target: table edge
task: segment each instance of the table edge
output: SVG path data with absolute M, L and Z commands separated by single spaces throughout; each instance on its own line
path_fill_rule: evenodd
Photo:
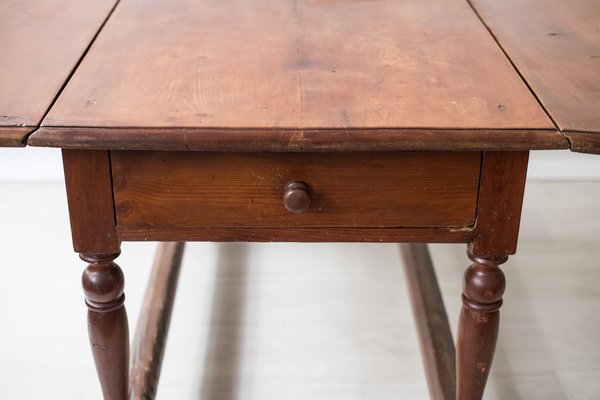
M 36 126 L 14 127 L 0 126 L 0 147 L 26 147 L 28 135 L 36 130 Z
M 570 150 L 574 152 L 581 153 L 596 154 L 600 155 L 600 133 L 594 132 L 588 132 L 568 130 L 563 132 L 564 135 L 570 143 Z
M 389 128 L 367 129 L 354 128 L 342 129 L 274 129 L 239 128 L 231 129 L 209 128 L 123 128 L 89 127 L 41 127 L 30 136 L 28 144 L 35 147 L 55 147 L 75 149 L 131 150 L 206 151 L 389 151 L 412 150 L 467 151 L 492 150 L 535 150 L 570 149 L 570 142 L 563 134 L 555 129 L 487 129 Z
M 159 241 L 167 239 L 177 241 L 192 241 L 249 242 L 343 242 L 364 243 L 368 242 L 379 243 L 468 243 L 473 240 L 474 230 L 473 226 L 459 227 L 435 227 L 417 228 L 413 227 L 381 228 L 360 228 L 348 227 L 320 228 L 288 227 L 284 229 L 274 227 L 268 228 L 262 227 L 218 228 L 191 228 L 187 229 L 158 227 L 150 228 L 122 227 L 117 225 L 117 233 L 120 241 Z

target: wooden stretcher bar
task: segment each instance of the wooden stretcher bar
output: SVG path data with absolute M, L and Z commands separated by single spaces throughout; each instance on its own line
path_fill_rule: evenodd
M 401 244 L 400 248 L 416 326 L 431 399 L 436 400 L 456 399 L 456 378 L 455 349 L 449 323 L 432 261 L 426 244 Z
M 166 242 L 159 245 L 135 333 L 131 355 L 130 380 L 130 399 L 154 399 L 158 383 L 173 306 L 184 249 L 185 242 Z
M 426 244 L 401 244 L 400 248 L 425 370 L 431 399 L 439 400 L 456 398 L 456 378 L 455 349 L 448 319 L 430 254 Z M 136 330 L 131 355 L 130 380 L 130 399 L 151 399 L 155 398 L 174 301 L 185 242 L 167 242 L 159 244 Z

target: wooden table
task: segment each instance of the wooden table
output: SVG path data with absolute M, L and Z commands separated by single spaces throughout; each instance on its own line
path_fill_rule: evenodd
M 41 121 L 75 68 L 91 42 L 115 5 L 117 0 L 97 0 L 90 4 L 72 0 L 22 0 L 18 1 L 0 1 L 0 36 L 2 43 L 0 54 L 0 147 L 24 147 L 28 136 L 39 127 Z
M 471 0 L 480 16 L 512 61 L 515 67 L 532 90 L 561 133 L 568 139 L 571 150 L 578 152 L 600 154 L 600 31 L 597 24 L 600 19 L 600 6 L 596 0 L 579 0 L 566 2 L 558 0 L 512 0 L 497 2 L 490 0 Z
M 579 22 L 598 14 L 598 6 L 590 0 L 541 7 L 541 0 L 495 2 L 491 0 L 411 1 L 264 1 L 121 0 L 28 142 L 32 146 L 62 147 L 74 248 L 88 264 L 83 276 L 92 348 L 105 399 L 153 398 L 183 249 L 183 241 L 329 241 L 414 243 L 402 246 L 432 399 L 481 399 L 493 357 L 505 280 L 499 266 L 515 253 L 529 150 L 554 149 L 600 152 L 598 31 Z M 116 263 L 121 242 L 141 240 L 169 242 L 161 247 L 131 353 L 134 360 L 129 371 L 129 337 L 123 290 L 124 274 Z M 456 354 L 426 245 L 433 242 L 467 243 L 471 264 L 465 271 Z

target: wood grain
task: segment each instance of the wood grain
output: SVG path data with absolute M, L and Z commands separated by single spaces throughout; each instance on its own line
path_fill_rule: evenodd
M 572 151 L 586 153 L 596 154 L 600 154 L 600 135 L 596 133 L 574 132 L 565 132 L 565 134 L 569 140 L 571 147 L 570 147 Z
M 430 397 L 433 400 L 451 400 L 456 398 L 456 383 L 455 348 L 449 323 L 440 289 L 427 244 L 401 244 L 400 247 L 407 284 L 411 300 L 412 311 L 418 333 L 420 347 L 426 374 Z
M 600 152 L 600 140 L 596 137 L 588 140 L 577 132 L 600 135 L 600 30 L 597 25 L 600 18 L 600 3 L 596 0 L 508 0 L 504 1 L 484 0 L 471 0 L 473 5 L 539 98 L 542 103 L 561 129 L 572 140 L 572 149 L 576 151 L 596 153 Z
M 115 4 L 117 0 L 100 0 L 89 2 L 74 0 L 22 0 L 0 2 L 0 38 L 2 38 L 0 64 L 0 145 L 4 145 L 9 127 L 14 129 L 13 134 L 21 133 L 20 142 L 32 128 L 37 126 L 90 43 Z M 29 131 L 24 133 L 20 127 L 30 127 Z
M 208 227 L 360 227 L 461 227 L 473 224 L 476 205 L 481 153 L 471 152 L 323 153 L 239 153 L 139 152 L 113 151 L 111 155 L 117 223 L 120 227 L 174 227 L 185 228 Z M 310 207 L 300 215 L 286 210 L 283 198 L 288 183 L 295 180 L 306 182 L 311 200 Z
M 488 151 L 483 154 L 476 223 L 474 237 L 470 250 L 475 256 L 490 257 L 494 258 L 499 256 L 503 257 L 516 252 L 517 243 L 528 162 L 529 152 L 492 152 Z
M 41 127 L 29 138 L 28 145 L 44 147 L 57 147 L 77 149 L 106 149 L 192 151 L 321 151 L 387 151 L 422 150 L 445 151 L 516 150 L 569 149 L 569 142 L 554 130 L 521 130 L 511 129 L 501 130 L 479 129 L 466 130 L 454 129 L 346 129 L 343 133 L 335 130 L 319 129 L 272 129 L 268 131 L 257 129 L 240 129 L 218 130 L 194 128 L 169 129 L 103 128 L 63 128 Z
M 25 127 L 18 128 L 6 127 L 0 127 L 0 147 L 24 147 L 26 138 L 28 134 L 32 132 L 33 128 Z
M 474 256 L 469 249 L 468 255 L 474 263 L 466 269 L 463 278 L 463 287 L 462 306 L 459 319 L 456 355 L 456 400 L 482 400 L 488 376 L 491 368 L 498 336 L 500 317 L 499 310 L 503 302 L 502 298 L 506 284 L 504 275 L 499 266 L 507 260 L 509 256 L 498 254 L 492 259 L 485 259 Z
M 75 150 L 63 150 L 62 154 L 73 244 L 75 251 L 80 253 L 95 254 L 113 254 L 119 252 L 119 243 L 117 237 L 110 171 L 109 151 Z
M 470 243 L 473 238 L 473 228 L 469 227 L 455 228 L 298 228 L 294 227 L 282 228 L 194 228 L 182 229 L 174 227 L 153 227 L 149 228 L 117 227 L 119 239 L 123 241 L 163 241 L 167 240 L 184 241 L 246 242 L 350 242 L 405 243 Z
M 90 344 L 102 390 L 104 400 L 126 400 L 129 388 L 128 379 L 129 357 L 129 333 L 127 313 L 124 304 L 125 299 L 124 290 L 124 276 L 120 267 L 112 261 L 119 255 L 115 254 L 80 254 L 81 259 L 90 263 L 85 270 L 82 277 L 82 281 L 88 312 L 88 331 Z
M 225 148 L 230 131 L 254 130 L 259 135 L 290 129 L 295 134 L 323 130 L 329 135 L 342 136 L 366 130 L 376 137 L 381 130 L 391 129 L 398 140 L 410 129 L 426 129 L 443 141 L 447 131 L 480 129 L 489 135 L 488 143 L 505 130 L 542 131 L 555 146 L 562 138 L 468 5 L 460 0 L 434 0 L 401 2 L 390 0 L 347 2 L 318 0 L 278 1 L 192 1 L 131 0 L 120 5 L 43 124 L 57 129 L 45 130 L 46 142 L 56 146 L 69 145 L 61 134 L 65 128 L 71 137 L 79 135 L 76 127 L 109 128 L 156 128 L 147 140 L 182 141 L 174 138 L 185 135 L 184 127 L 207 133 L 206 140 Z M 119 146 L 113 141 L 111 129 L 80 133 L 94 137 L 96 147 L 111 141 L 111 148 L 129 148 L 130 141 Z M 470 141 L 469 134 L 451 138 L 452 142 Z
M 185 243 L 166 242 L 159 245 L 150 277 L 136 329 L 132 347 L 130 377 L 130 400 L 154 399 L 155 398 L 169 327 L 174 302 Z

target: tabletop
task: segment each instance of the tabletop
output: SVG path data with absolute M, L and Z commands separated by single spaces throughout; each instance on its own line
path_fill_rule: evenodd
M 22 0 L 0 2 L 0 38 L 2 38 L 0 62 L 0 146 L 24 147 L 27 135 L 39 126 L 40 122 L 76 66 L 89 44 L 116 3 L 116 0 L 100 0 L 89 2 L 74 0 Z
M 566 141 L 467 2 L 463 0 L 429 0 L 402 2 L 390 0 L 360 1 L 302 0 L 286 2 L 271 0 L 230 1 L 210 0 L 122 0 L 30 143 L 34 145 L 79 148 L 191 150 L 371 150 L 422 149 L 426 150 L 533 149 L 568 148 Z
M 596 0 L 505 0 L 501 1 L 485 0 L 472 0 L 474 7 L 492 32 L 562 132 L 569 138 L 572 150 L 584 152 L 600 153 L 600 2 Z

